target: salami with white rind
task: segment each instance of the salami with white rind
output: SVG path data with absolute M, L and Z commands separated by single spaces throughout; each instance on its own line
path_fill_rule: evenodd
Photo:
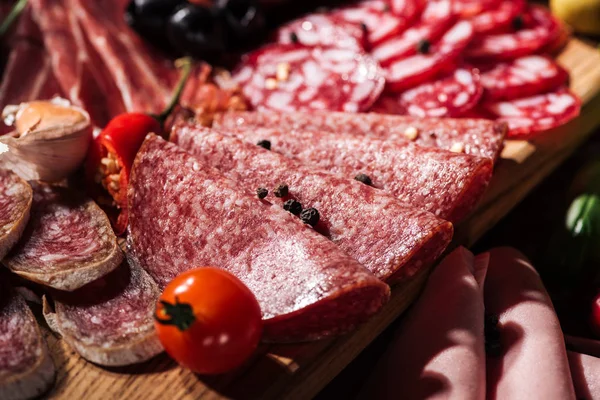
M 423 84 L 397 95 L 383 95 L 373 107 L 372 111 L 390 114 L 409 115 L 422 118 L 431 117 L 460 117 L 476 106 L 481 98 L 483 91 L 480 81 L 478 71 L 470 68 L 459 68 L 451 74 L 435 81 Z
M 568 72 L 549 57 L 538 55 L 532 55 L 519 58 L 512 61 L 493 64 L 491 68 L 482 67 L 481 78 L 481 83 L 485 91 L 485 97 L 487 101 L 494 100 L 512 100 L 544 93 L 562 86 L 566 84 L 569 77 Z
M 508 137 L 527 137 L 533 134 L 548 130 L 564 124 L 578 116 L 581 108 L 581 100 L 574 94 L 567 89 L 563 88 L 556 91 L 536 96 L 509 101 L 504 101 L 489 103 L 484 103 L 483 107 L 495 117 L 497 121 L 506 122 L 509 127 Z
M 474 29 L 477 34 L 486 34 L 505 29 L 510 27 L 514 19 L 516 18 L 525 10 L 526 4 L 526 0 L 502 0 L 496 8 L 485 11 L 471 18 L 471 22 L 473 23 Z
M 350 49 L 317 47 L 307 47 L 300 45 L 286 45 L 278 44 L 264 47 L 248 55 L 232 76 L 241 86 L 244 94 L 255 109 L 260 110 L 269 109 L 283 111 L 324 110 L 354 112 L 365 111 L 372 105 L 382 92 L 385 82 L 383 72 L 376 61 L 367 54 Z
M 149 135 L 137 155 L 132 171 L 128 193 L 129 212 L 128 256 L 134 264 L 143 267 L 157 282 L 161 289 L 177 275 L 190 269 L 208 265 L 218 266 L 237 276 L 256 296 L 262 310 L 265 339 L 276 341 L 309 340 L 348 331 L 377 312 L 389 296 L 389 288 L 355 260 L 341 251 L 334 243 L 325 238 L 278 205 L 272 205 L 249 194 L 239 183 L 230 180 L 214 169 L 201 163 L 188 153 L 154 135 Z
M 8 170 L 0 169 L 0 259 L 1 261 L 4 257 L 20 238 L 25 227 L 29 221 L 30 211 L 33 195 L 30 185 L 16 174 Z
M 44 315 L 50 327 L 56 332 L 85 359 L 99 365 L 108 366 L 121 366 L 143 362 L 162 352 L 163 348 L 156 334 L 153 317 L 160 290 L 150 276 L 141 268 L 122 263 L 119 267 L 106 276 L 87 285 L 73 292 L 51 292 L 54 308 L 44 297 Z
M 273 189 L 283 182 L 289 185 L 289 197 L 277 198 L 271 189 L 266 199 L 280 206 L 291 197 L 300 202 L 304 208 L 314 207 L 318 209 L 320 217 L 316 230 L 332 241 L 348 254 L 367 267 L 376 277 L 389 283 L 414 275 L 419 269 L 432 263 L 441 253 L 452 237 L 452 224 L 421 210 L 401 203 L 396 199 L 353 179 L 340 177 L 297 162 L 272 151 L 211 129 L 188 123 L 177 126 L 172 130 L 171 141 L 192 154 L 200 161 L 218 169 L 227 176 L 253 191 L 260 187 Z
M 21 239 L 4 260 L 4 264 L 13 272 L 24 278 L 55 289 L 72 291 L 105 275 L 117 267 L 123 259 L 123 255 L 107 217 L 101 209 L 91 200 L 85 198 L 73 191 L 65 188 L 32 181 L 33 197 L 30 222 L 24 232 Z
M 55 367 L 49 354 L 47 346 L 39 328 L 36 320 L 25 301 L 16 291 L 8 286 L 7 275 L 2 275 L 0 283 L 0 398 L 4 400 L 18 400 L 36 398 L 45 392 L 53 384 L 55 377 Z

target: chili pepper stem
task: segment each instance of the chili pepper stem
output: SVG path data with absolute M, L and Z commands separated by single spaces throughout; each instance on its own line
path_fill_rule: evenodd
M 176 296 L 174 305 L 161 299 L 160 303 L 163 307 L 162 311 L 165 314 L 167 318 L 162 318 L 157 312 L 154 317 L 157 322 L 162 325 L 172 325 L 177 327 L 182 332 L 190 328 L 196 320 L 192 306 L 188 303 L 180 303 L 178 298 Z
M 151 115 L 157 119 L 162 126 L 167 118 L 172 112 L 178 103 L 191 73 L 193 64 L 192 60 L 188 57 L 184 57 L 175 61 L 176 67 L 182 70 L 182 74 L 178 82 L 172 97 L 168 105 L 159 115 Z
M 22 12 L 26 5 L 28 0 L 18 0 L 13 6 L 11 10 L 4 20 L 0 26 L 0 37 L 4 36 L 10 28 L 13 23 Z

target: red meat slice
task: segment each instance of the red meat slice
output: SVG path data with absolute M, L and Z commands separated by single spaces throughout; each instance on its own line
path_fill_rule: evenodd
M 483 91 L 480 81 L 478 70 L 469 68 L 459 68 L 449 75 L 435 81 L 426 83 L 397 95 L 383 95 L 373 107 L 371 111 L 390 114 L 409 115 L 422 118 L 429 117 L 460 117 L 475 107 L 481 98 Z
M 537 133 L 557 127 L 564 124 L 578 116 L 581 108 L 581 100 L 566 88 L 562 88 L 552 92 L 531 97 L 523 98 L 510 101 L 503 101 L 487 103 L 483 104 L 484 109 L 489 112 L 500 121 L 508 123 L 509 128 L 508 137 L 513 138 L 525 138 L 530 137 Z
M 20 238 L 29 220 L 33 194 L 30 185 L 16 174 L 8 170 L 0 169 L 0 260 L 2 260 L 13 246 Z
M 313 47 L 277 44 L 264 47 L 249 54 L 233 74 L 234 79 L 242 86 L 243 92 L 255 109 L 271 109 L 283 111 L 324 110 L 357 112 L 368 110 L 382 92 L 385 82 L 382 71 L 376 61 L 366 54 L 349 49 Z M 283 67 L 284 77 L 279 76 Z
M 263 315 L 265 338 L 278 341 L 307 340 L 348 331 L 374 314 L 389 297 L 389 288 L 355 260 L 344 253 L 334 244 L 277 205 L 272 205 L 246 193 L 237 182 L 227 179 L 217 171 L 199 162 L 186 152 L 154 135 L 149 135 L 137 156 L 132 172 L 129 189 L 129 256 L 135 264 L 143 267 L 157 282 L 162 290 L 177 274 L 190 269 L 210 265 L 225 269 L 240 278 L 252 291 L 260 304 Z
M 516 18 L 525 10 L 526 4 L 526 0 L 502 0 L 496 8 L 490 9 L 472 17 L 471 21 L 477 34 L 486 34 L 504 30 L 511 27 L 514 19 Z
M 512 61 L 492 64 L 489 66 L 481 66 L 481 83 L 485 90 L 485 96 L 486 100 L 513 100 L 519 98 L 532 96 L 550 91 L 566 84 L 569 78 L 568 72 L 548 56 L 533 55 L 519 58 Z

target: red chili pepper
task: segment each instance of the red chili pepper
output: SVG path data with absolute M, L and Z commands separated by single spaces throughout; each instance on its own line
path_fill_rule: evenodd
M 157 117 L 142 113 L 127 113 L 119 115 L 111 120 L 90 146 L 85 165 L 86 177 L 90 190 L 101 206 L 106 209 L 106 193 L 112 198 L 110 206 L 117 209 L 107 213 L 111 218 L 114 230 L 117 235 L 124 233 L 127 226 L 128 217 L 127 202 L 127 187 L 132 166 L 137 153 L 148 133 L 162 134 L 164 122 L 176 105 L 191 71 L 191 62 L 185 58 L 181 63 L 184 72 L 176 89 L 172 100 L 166 109 Z

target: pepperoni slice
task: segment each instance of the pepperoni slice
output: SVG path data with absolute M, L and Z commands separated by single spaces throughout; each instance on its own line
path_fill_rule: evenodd
M 458 68 L 452 73 L 438 80 L 420 85 L 397 96 L 383 95 L 373 107 L 372 111 L 391 114 L 410 115 L 417 117 L 460 117 L 472 109 L 478 104 L 483 92 L 480 82 L 478 70 L 471 68 Z
M 369 109 L 382 92 L 385 82 L 383 72 L 376 61 L 367 54 L 349 49 L 329 47 L 308 47 L 300 45 L 275 44 L 266 46 L 247 55 L 233 74 L 234 80 L 240 84 L 244 94 L 255 109 L 260 110 L 269 109 L 283 111 L 317 110 L 333 110 L 351 112 L 357 112 Z
M 335 11 L 331 15 L 335 18 L 360 25 L 365 26 L 367 31 L 367 39 L 370 46 L 374 46 L 390 38 L 395 36 L 405 29 L 412 21 L 394 15 L 391 11 L 390 5 L 387 1 L 379 0 L 366 0 L 350 6 L 344 7 Z
M 450 29 L 445 33 L 439 41 L 432 46 L 428 54 L 419 54 L 396 61 L 385 68 L 387 83 L 387 89 L 392 92 L 399 92 L 411 88 L 435 78 L 446 67 L 450 64 L 454 63 L 462 53 L 473 37 L 473 28 L 471 23 L 467 21 L 459 21 Z
M 486 100 L 511 100 L 519 98 L 532 96 L 550 91 L 567 83 L 569 77 L 567 72 L 552 59 L 546 56 L 533 55 L 519 58 L 511 62 L 497 63 L 490 69 L 482 68 L 481 78 L 481 82 L 485 90 L 485 94 Z
M 365 48 L 366 42 L 366 34 L 359 24 L 337 19 L 325 14 L 311 14 L 292 21 L 278 29 L 276 36 L 278 42 L 286 44 L 299 43 L 308 46 L 336 46 L 340 48 L 347 48 L 357 50 L 361 50 Z
M 480 14 L 486 10 L 493 9 L 496 3 L 496 0 L 453 0 L 453 12 L 463 18 L 469 18 L 476 15 Z
M 483 34 L 500 31 L 510 27 L 514 19 L 516 18 L 525 10 L 526 4 L 526 0 L 503 0 L 496 8 L 485 11 L 471 18 L 476 33 Z
M 431 43 L 437 40 L 451 25 L 455 19 L 453 14 L 450 0 L 434 0 L 429 2 L 422 15 L 419 23 L 405 31 L 401 34 L 388 40 L 373 48 L 371 55 L 380 62 L 381 65 L 388 65 L 392 62 L 407 56 L 418 53 L 418 45 L 424 41 Z
M 581 108 L 581 100 L 566 88 L 562 88 L 552 92 L 511 101 L 496 102 L 483 104 L 484 109 L 496 117 L 498 121 L 508 122 L 509 128 L 508 138 L 525 138 L 533 136 L 533 134 L 548 130 L 564 124 L 578 116 Z
M 488 35 L 479 37 L 470 45 L 466 53 L 467 57 L 477 59 L 489 59 L 493 60 L 506 59 L 511 59 L 535 53 L 554 40 L 560 34 L 560 26 L 557 20 L 553 17 L 549 11 L 539 6 L 530 6 L 523 18 L 525 25 L 522 29 L 509 33 Z

